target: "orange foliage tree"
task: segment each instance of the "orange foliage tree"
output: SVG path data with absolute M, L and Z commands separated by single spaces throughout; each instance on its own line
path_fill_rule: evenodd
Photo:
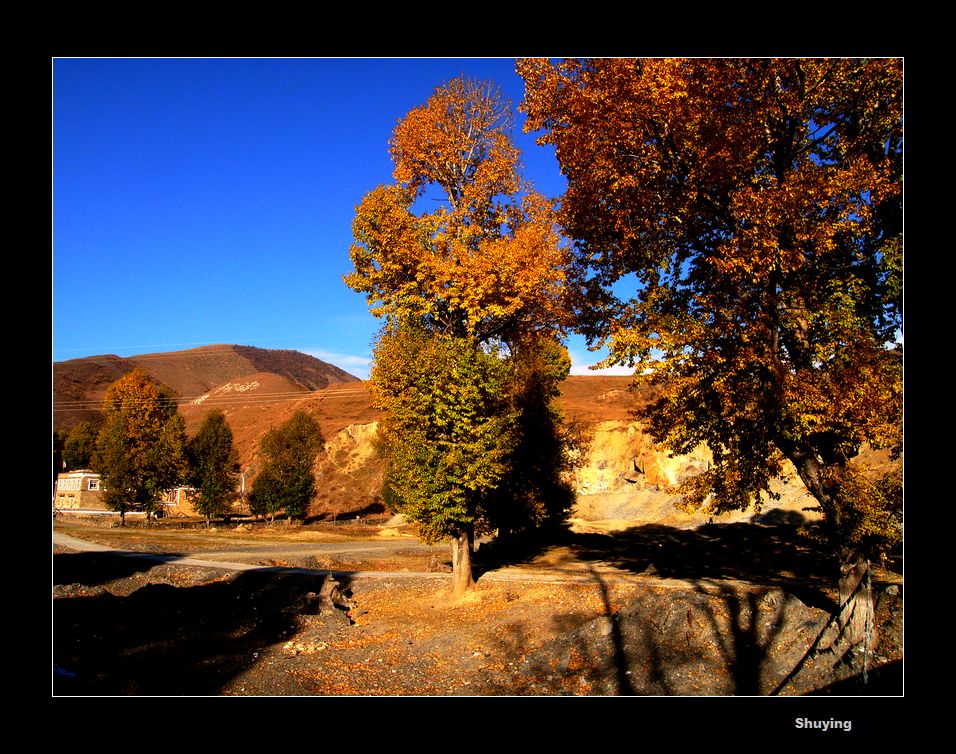
M 187 466 L 185 451 L 186 441 L 183 417 L 178 413 L 176 401 L 168 389 L 158 387 L 145 370 L 135 369 L 109 386 L 104 399 L 105 422 L 99 433 L 93 466 L 102 476 L 104 502 L 121 515 L 121 524 L 125 526 L 125 513 L 130 510 L 146 512 L 147 522 L 159 509 L 163 493 L 184 482 Z
M 710 470 L 683 486 L 684 503 L 718 512 L 758 504 L 788 458 L 824 513 L 829 539 L 840 562 L 841 624 L 855 642 L 872 609 L 872 601 L 857 599 L 868 558 L 881 556 L 902 537 L 902 477 L 866 475 L 852 460 L 864 445 L 902 452 L 902 344 L 893 344 L 902 327 L 902 65 L 900 60 L 765 60 L 594 59 L 556 61 L 522 60 L 517 67 L 526 84 L 527 130 L 543 130 L 538 143 L 552 143 L 569 187 L 561 202 L 561 222 L 576 244 L 574 269 L 578 322 L 592 343 L 609 345 L 609 362 L 639 366 L 642 379 L 658 386 L 662 396 L 647 416 L 654 434 L 677 454 L 706 442 L 715 457 Z
M 380 431 L 387 439 L 392 464 L 426 455 L 432 460 L 418 471 L 394 468 L 393 479 L 414 479 L 416 473 L 432 475 L 419 488 L 433 488 L 436 457 L 455 445 L 461 427 L 449 425 L 448 436 L 422 437 L 414 425 L 444 425 L 418 413 L 443 412 L 479 426 L 513 426 L 486 412 L 510 411 L 506 401 L 476 400 L 482 392 L 473 383 L 477 375 L 498 373 L 489 366 L 478 367 L 476 350 L 515 355 L 518 343 L 555 341 L 568 314 L 564 299 L 567 252 L 558 231 L 552 204 L 521 180 L 518 151 L 511 138 L 512 108 L 492 84 L 459 78 L 438 87 L 425 104 L 412 110 L 398 124 L 389 143 L 394 183 L 380 186 L 365 196 L 356 209 L 350 255 L 356 271 L 344 277 L 348 287 L 365 294 L 371 311 L 387 321 L 376 350 L 376 362 L 392 357 L 393 364 L 377 364 L 371 375 L 378 404 L 390 414 Z M 429 538 L 451 537 L 455 588 L 459 592 L 471 584 L 470 554 L 476 528 L 491 525 L 482 516 L 481 498 L 502 481 L 506 466 L 500 459 L 515 438 L 503 430 L 496 435 L 502 448 L 483 451 L 499 470 L 474 468 L 471 480 L 455 477 L 456 490 L 435 490 L 433 498 L 414 507 L 429 519 L 422 528 Z M 441 397 L 391 389 L 391 385 L 423 385 L 432 381 L 410 373 L 427 367 L 430 362 L 393 358 L 396 343 L 418 341 L 424 337 L 437 342 L 432 346 L 422 345 L 422 353 L 441 354 L 448 381 Z M 418 443 L 435 441 L 434 453 L 402 446 L 414 437 Z M 455 517 L 427 512 L 450 509 L 443 499 L 454 499 Z M 459 369 L 447 359 L 452 357 L 466 360 Z
M 365 293 L 372 313 L 397 321 L 406 316 L 421 321 L 434 331 L 484 342 L 507 341 L 520 333 L 536 329 L 552 335 L 565 314 L 563 299 L 566 251 L 560 244 L 552 204 L 520 179 L 519 154 L 510 137 L 512 122 L 510 105 L 491 84 L 458 78 L 437 89 L 425 105 L 411 111 L 396 127 L 389 146 L 394 165 L 394 184 L 379 186 L 362 199 L 353 222 L 354 243 L 349 252 L 356 271 L 346 276 L 346 283 L 354 290 Z M 439 203 L 434 208 L 413 206 L 418 204 Z

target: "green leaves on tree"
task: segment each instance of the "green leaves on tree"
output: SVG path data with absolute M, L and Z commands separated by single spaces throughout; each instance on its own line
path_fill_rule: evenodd
M 278 427 L 270 429 L 260 441 L 259 449 L 264 461 L 255 479 L 250 497 L 250 504 L 253 512 L 273 519 L 277 513 L 284 510 L 289 518 L 303 519 L 316 492 L 313 468 L 316 457 L 324 443 L 320 428 L 310 415 L 301 410 L 294 413 L 290 419 Z

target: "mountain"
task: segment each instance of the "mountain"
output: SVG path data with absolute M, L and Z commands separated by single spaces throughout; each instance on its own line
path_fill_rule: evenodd
M 341 369 L 311 356 L 292 350 L 275 350 L 235 345 L 211 345 L 188 350 L 123 357 L 104 355 L 53 363 L 53 408 L 54 430 L 66 429 L 81 421 L 96 421 L 101 415 L 101 405 L 107 388 L 120 377 L 136 368 L 145 369 L 154 379 L 168 387 L 184 402 L 196 399 L 220 385 L 255 375 L 271 374 L 285 381 L 283 390 L 306 393 L 332 385 L 360 382 L 357 378 Z

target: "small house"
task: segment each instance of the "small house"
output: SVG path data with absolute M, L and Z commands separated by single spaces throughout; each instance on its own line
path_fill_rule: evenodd
M 180 486 L 167 491 L 163 496 L 162 503 L 163 511 L 165 515 L 174 516 L 194 516 L 198 515 L 195 505 L 198 494 L 194 487 Z
M 111 512 L 103 499 L 104 486 L 100 474 L 88 469 L 83 469 L 58 474 L 54 495 L 54 510 L 62 512 L 85 513 Z M 189 517 L 198 515 L 195 505 L 198 493 L 193 487 L 179 486 L 164 492 L 160 498 L 157 515 L 164 516 L 185 516 Z M 137 514 L 136 510 L 130 510 L 126 515 Z
M 72 511 L 108 511 L 102 496 L 102 481 L 99 474 L 89 469 L 82 469 L 58 474 L 54 495 L 54 506 L 55 510 Z

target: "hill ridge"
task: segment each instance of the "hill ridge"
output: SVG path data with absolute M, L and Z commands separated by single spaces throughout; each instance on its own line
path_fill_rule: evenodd
M 53 417 L 55 430 L 64 430 L 81 421 L 96 421 L 100 416 L 100 406 L 108 386 L 135 368 L 143 368 L 156 381 L 166 386 L 178 397 L 189 400 L 208 393 L 219 385 L 254 374 L 269 373 L 277 375 L 308 392 L 322 389 L 333 384 L 360 382 L 358 378 L 342 369 L 310 355 L 290 349 L 267 349 L 242 345 L 215 344 L 168 352 L 154 352 L 122 357 L 111 354 L 96 355 L 53 363 Z

